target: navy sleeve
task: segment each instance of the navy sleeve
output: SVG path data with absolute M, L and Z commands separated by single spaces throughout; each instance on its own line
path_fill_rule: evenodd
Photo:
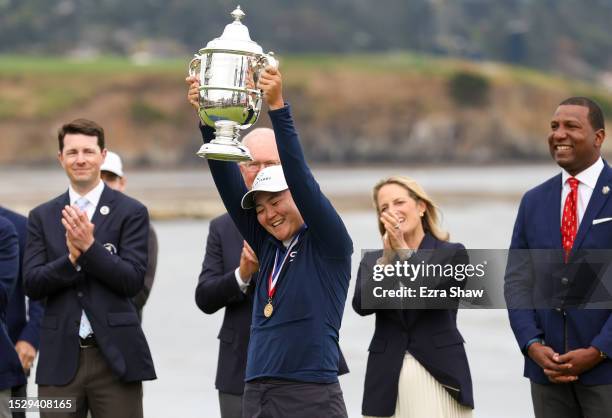
M 253 249 L 257 256 L 260 257 L 261 244 L 266 233 L 265 231 L 259 224 L 254 210 L 243 210 L 241 206 L 241 199 L 247 191 L 246 186 L 236 163 L 223 161 L 212 160 L 208 160 L 209 167 L 214 181 L 221 198 L 227 211 L 234 222 L 240 233 Z M 204 142 L 206 143 L 213 139 L 215 130 L 205 125 L 200 124 L 200 128 Z
M 510 324 L 521 351 L 526 354 L 527 344 L 531 339 L 545 337 L 537 324 L 535 309 L 531 308 L 533 293 L 533 270 L 530 257 L 528 253 L 528 243 L 525 235 L 527 226 L 525 222 L 525 214 L 527 203 L 527 195 L 521 201 L 514 227 L 504 280 L 504 293 L 508 309 Z
M 146 271 L 144 281 L 144 286 L 140 292 L 133 298 L 133 302 L 138 310 L 142 310 L 148 299 L 152 289 L 156 274 L 158 253 L 158 242 L 157 235 L 152 225 L 150 223 L 149 228 L 148 251 L 148 258 Z
M 41 299 L 57 292 L 67 287 L 73 286 L 84 275 L 75 270 L 68 257 L 68 249 L 66 249 L 66 255 L 54 260 L 48 261 L 47 256 L 46 247 L 41 219 L 38 211 L 35 210 L 30 213 L 28 221 L 28 232 L 23 264 L 23 276 L 25 293 L 32 299 Z
M 44 311 L 42 303 L 28 298 L 28 320 L 26 324 L 19 335 L 18 340 L 26 341 L 38 350 L 39 346 L 39 332 L 40 324 Z
M 358 269 L 354 293 L 352 301 L 352 306 L 355 312 L 361 316 L 371 315 L 377 311 L 374 308 L 368 309 L 363 308 L 362 303 L 362 296 L 363 292 L 371 291 L 371 275 L 370 273 L 372 268 L 371 263 L 370 256 L 364 256 L 361 261 Z
M 285 177 L 293 198 L 300 212 L 312 235 L 326 251 L 327 256 L 334 258 L 339 258 L 350 256 L 353 251 L 352 241 L 341 218 L 329 201 L 321 191 L 319 186 L 306 163 L 296 130 L 292 119 L 289 104 L 285 107 L 269 112 L 275 134 L 279 154 Z
M 19 247 L 17 234 L 13 225 L 6 219 L 0 217 L 0 318 L 4 318 L 9 299 L 17 279 L 19 268 Z
M 228 271 L 224 271 L 224 256 L 221 242 L 222 238 L 222 234 L 217 223 L 213 221 L 211 223 L 206 245 L 206 251 L 195 295 L 197 305 L 204 313 L 211 314 L 224 307 L 230 304 L 244 301 L 247 296 L 240 289 L 235 276 L 235 268 Z

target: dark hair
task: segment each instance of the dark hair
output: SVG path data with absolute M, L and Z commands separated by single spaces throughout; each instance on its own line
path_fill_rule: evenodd
M 64 147 L 64 138 L 66 134 L 80 134 L 97 137 L 97 143 L 102 151 L 105 147 L 104 129 L 95 122 L 89 120 L 80 118 L 63 125 L 58 131 L 59 150 L 62 152 Z
M 604 120 L 603 113 L 600 106 L 593 100 L 585 97 L 571 97 L 564 100 L 558 106 L 567 105 L 575 105 L 584 107 L 588 108 L 588 119 L 594 131 L 597 131 L 601 129 L 605 129 L 604 124 Z
M 122 178 L 120 176 L 113 172 L 106 170 L 101 170 L 101 176 L 103 177 L 105 176 L 107 180 L 108 181 L 112 182 L 116 181 L 118 178 Z

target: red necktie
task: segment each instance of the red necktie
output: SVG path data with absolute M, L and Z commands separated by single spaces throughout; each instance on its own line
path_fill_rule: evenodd
M 571 189 L 569 194 L 567 195 L 564 206 L 561 225 L 562 243 L 565 254 L 565 261 L 567 262 L 577 233 L 578 225 L 577 206 L 578 188 L 579 180 L 573 177 L 566 179 Z

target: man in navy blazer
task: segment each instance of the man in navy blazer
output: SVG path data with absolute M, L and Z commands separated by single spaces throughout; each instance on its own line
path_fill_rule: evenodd
M 607 357 L 612 354 L 612 309 L 582 309 L 568 306 L 551 299 L 551 306 L 535 306 L 531 309 L 523 303 L 533 297 L 535 288 L 543 283 L 558 289 L 579 286 L 581 277 L 574 277 L 568 274 L 579 250 L 612 248 L 612 221 L 612 200 L 609 193 L 612 186 L 612 170 L 599 154 L 605 137 L 604 120 L 600 107 L 589 98 L 575 97 L 561 102 L 552 118 L 548 143 L 552 157 L 562 169 L 562 172 L 526 193 L 521 201 L 512 238 L 511 249 L 549 250 L 546 257 L 558 257 L 557 263 L 549 263 L 548 271 L 531 258 L 512 255 L 506 271 L 505 291 L 511 325 L 520 348 L 525 356 L 524 375 L 530 379 L 533 404 L 536 417 L 575 418 L 581 417 L 598 418 L 609 417 L 612 410 L 612 363 Z
M 17 280 L 19 268 L 19 247 L 17 234 L 13 225 L 5 217 L 0 217 L 0 418 L 10 417 L 9 403 L 12 388 L 25 384 L 26 379 L 17 354 L 6 330 L 6 309 Z
M 21 269 L 27 233 L 27 218 L 6 208 L 0 207 L 0 216 L 4 217 L 11 222 L 17 231 L 19 243 L 19 270 L 18 279 L 13 293 L 8 303 L 7 316 L 7 321 L 8 332 L 17 352 L 24 371 L 28 374 L 37 354 L 39 343 L 39 326 L 43 313 L 43 308 L 40 302 L 27 299 L 24 292 Z M 27 390 L 26 385 L 21 385 L 13 389 L 13 397 L 27 397 Z M 13 418 L 25 417 L 25 412 L 13 412 Z
M 142 381 L 156 378 L 151 355 L 132 299 L 143 287 L 146 267 L 149 217 L 145 206 L 133 199 L 104 185 L 100 178 L 100 169 L 105 157 L 104 131 L 97 123 L 84 119 L 78 119 L 63 126 L 58 133 L 60 162 L 70 180 L 69 191 L 31 210 L 28 222 L 28 235 L 23 270 L 26 292 L 32 299 L 45 299 L 45 309 L 40 332 L 40 352 L 36 380 L 39 386 L 39 395 L 47 397 L 76 398 L 76 414 L 49 414 L 51 418 L 67 416 L 85 417 L 89 409 L 94 417 L 142 417 Z

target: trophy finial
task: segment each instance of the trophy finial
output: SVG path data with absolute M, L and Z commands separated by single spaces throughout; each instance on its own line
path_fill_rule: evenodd
M 231 15 L 237 23 L 238 22 L 239 22 L 244 18 L 245 14 L 242 10 L 239 4 L 236 9 L 231 13 Z

